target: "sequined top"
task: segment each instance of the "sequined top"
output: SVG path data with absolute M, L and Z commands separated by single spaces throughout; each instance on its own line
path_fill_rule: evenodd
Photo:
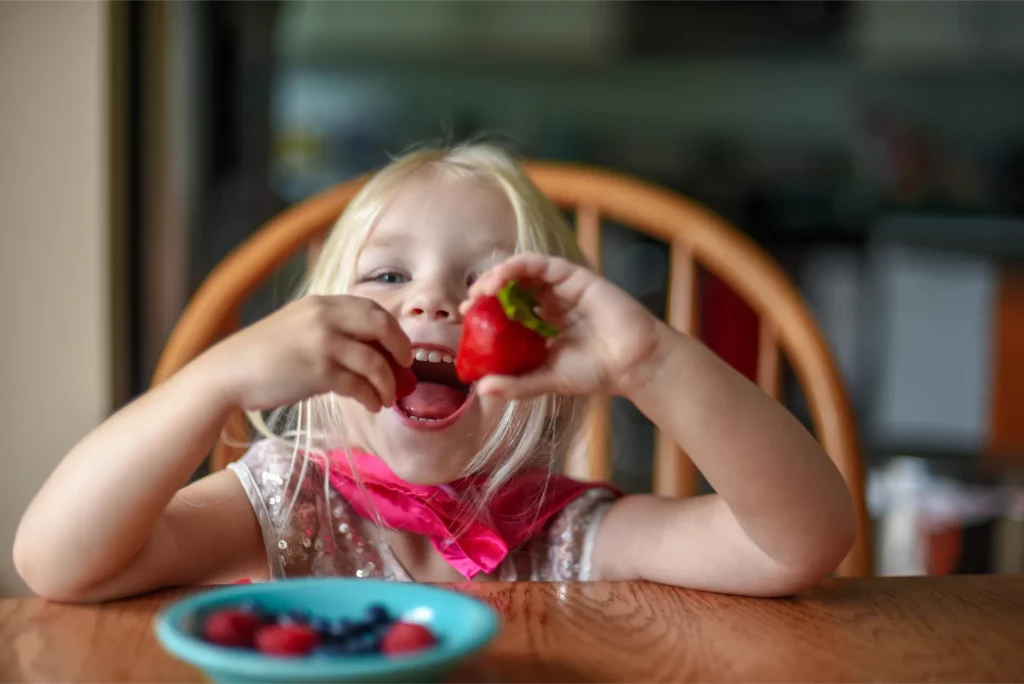
M 263 536 L 271 579 L 304 576 L 339 576 L 372 577 L 406 581 L 412 580 L 395 557 L 375 524 L 356 515 L 347 502 L 326 484 L 320 470 L 310 465 L 301 476 L 301 460 L 297 459 L 293 469 L 293 450 L 286 445 L 267 440 L 255 443 L 240 460 L 228 466 L 239 478 L 255 511 Z M 546 581 L 586 581 L 591 577 L 590 560 L 598 526 L 616 495 L 605 489 L 591 489 L 569 504 L 552 519 L 542 533 L 511 552 L 496 570 L 497 579 L 504 581 L 523 580 Z

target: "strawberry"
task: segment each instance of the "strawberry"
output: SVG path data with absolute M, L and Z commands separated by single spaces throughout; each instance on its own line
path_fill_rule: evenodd
M 385 357 L 394 375 L 396 387 L 396 399 L 400 399 L 409 395 L 415 390 L 417 384 L 417 380 L 415 375 L 411 369 L 398 364 L 390 353 L 379 342 L 369 342 L 368 344 Z
M 252 646 L 255 634 L 260 626 L 260 621 L 258 616 L 251 612 L 238 609 L 232 609 L 228 608 L 217 611 L 209 615 L 205 620 L 203 626 L 203 635 L 206 641 L 223 646 L 244 648 Z
M 264 654 L 282 656 L 302 656 L 311 652 L 318 645 L 318 635 L 307 625 L 290 624 L 288 625 L 272 625 L 261 628 L 255 635 L 255 645 L 258 651 Z
M 434 645 L 437 640 L 433 633 L 425 626 L 413 623 L 396 622 L 386 632 L 381 643 L 381 652 L 387 654 L 398 654 L 421 650 Z
M 464 316 L 462 335 L 456 357 L 456 372 L 461 382 L 469 384 L 487 375 L 522 375 L 543 365 L 547 352 L 547 338 L 557 335 L 557 330 L 550 324 L 539 318 L 534 311 L 536 304 L 531 291 L 520 288 L 513 279 L 505 284 L 496 296 L 481 297 L 474 301 Z

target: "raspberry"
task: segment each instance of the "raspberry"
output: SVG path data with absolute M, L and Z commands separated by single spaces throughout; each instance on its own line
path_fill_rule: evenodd
M 243 610 L 233 609 L 223 609 L 209 615 L 206 619 L 203 626 L 203 636 L 207 641 L 222 646 L 243 648 L 252 647 L 254 640 L 254 636 L 260 625 L 260 621 L 257 615 Z
M 311 652 L 318 645 L 318 638 L 315 632 L 307 626 L 292 624 L 290 625 L 274 625 L 263 627 L 256 633 L 255 640 L 256 648 L 262 653 L 270 655 L 287 656 L 302 656 Z
M 378 342 L 374 341 L 367 343 L 385 357 L 393 373 L 395 379 L 396 395 L 396 399 L 400 399 L 411 394 L 415 390 L 417 383 L 417 379 L 414 373 L 410 368 L 399 365 L 391 354 Z
M 386 654 L 400 654 L 424 649 L 434 645 L 437 640 L 433 633 L 425 626 L 413 623 L 396 622 L 384 635 L 381 645 L 381 651 Z

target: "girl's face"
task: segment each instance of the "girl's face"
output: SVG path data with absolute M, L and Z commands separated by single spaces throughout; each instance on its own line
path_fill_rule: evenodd
M 357 445 L 379 455 L 400 478 L 413 483 L 438 484 L 456 479 L 503 415 L 506 402 L 479 396 L 456 379 L 453 362 L 463 325 L 458 305 L 466 298 L 469 285 L 488 268 L 514 254 L 516 243 L 516 218 L 507 197 L 493 183 L 480 179 L 465 179 L 437 174 L 423 174 L 404 181 L 386 206 L 358 257 L 351 294 L 374 300 L 396 317 L 412 342 L 416 359 L 412 367 L 418 378 L 417 390 L 394 406 L 373 415 L 347 400 L 344 419 L 353 427 Z

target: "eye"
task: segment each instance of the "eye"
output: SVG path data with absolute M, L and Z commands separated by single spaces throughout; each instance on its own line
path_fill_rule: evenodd
M 479 279 L 479 273 L 473 272 L 467 275 L 466 282 L 466 286 L 470 287 Z
M 383 271 L 370 275 L 365 281 L 387 284 L 400 284 L 408 282 L 409 278 L 405 274 L 395 271 Z

